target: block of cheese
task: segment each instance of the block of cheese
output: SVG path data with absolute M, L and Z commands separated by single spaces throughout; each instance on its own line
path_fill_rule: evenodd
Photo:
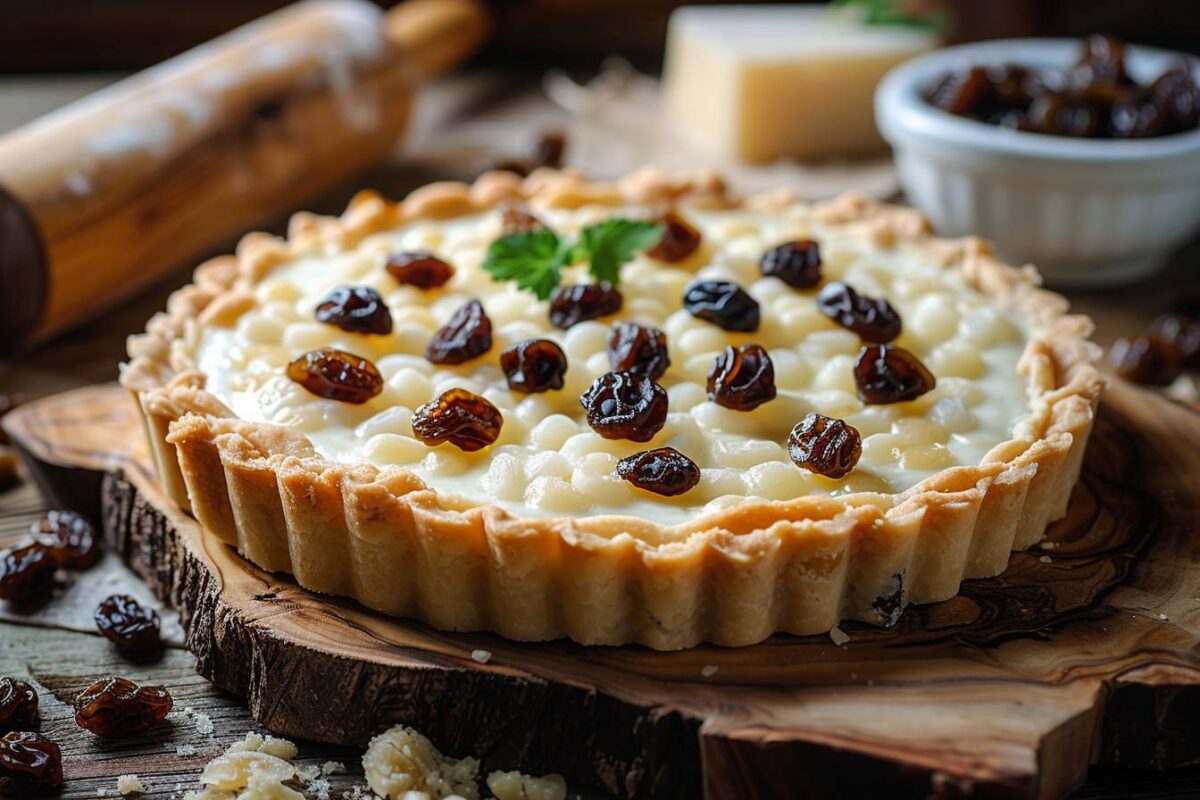
M 724 157 L 760 163 L 787 156 L 805 159 L 866 154 L 884 148 L 873 119 L 872 96 L 879 79 L 893 66 L 936 45 L 935 33 L 922 28 L 894 25 L 868 25 L 843 10 L 819 6 L 697 6 L 680 8 L 671 16 L 664 76 L 665 106 L 670 121 L 683 136 Z

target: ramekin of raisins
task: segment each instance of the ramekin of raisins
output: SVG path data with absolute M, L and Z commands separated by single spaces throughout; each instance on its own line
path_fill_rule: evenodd
M 876 121 L 893 149 L 898 173 L 908 199 L 929 217 L 940 235 L 976 234 L 994 241 L 1006 262 L 1035 264 L 1053 286 L 1099 286 L 1125 283 L 1152 273 L 1200 227 L 1200 60 L 1188 55 L 1125 44 L 1111 37 L 1095 36 L 1084 40 L 1042 39 L 988 41 L 943 49 L 908 61 L 887 74 L 876 91 Z

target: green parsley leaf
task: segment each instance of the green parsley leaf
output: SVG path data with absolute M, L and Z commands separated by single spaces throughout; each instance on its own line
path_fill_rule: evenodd
M 582 257 L 589 261 L 589 271 L 597 281 L 618 282 L 621 265 L 630 260 L 639 252 L 654 246 L 662 236 L 664 231 L 663 225 L 642 221 L 623 219 L 612 219 L 584 227 L 581 232 L 578 248 Z
M 536 230 L 503 236 L 492 242 L 481 267 L 497 281 L 514 280 L 519 288 L 531 291 L 540 299 L 545 300 L 560 283 L 562 267 L 570 261 L 572 248 L 550 230 Z

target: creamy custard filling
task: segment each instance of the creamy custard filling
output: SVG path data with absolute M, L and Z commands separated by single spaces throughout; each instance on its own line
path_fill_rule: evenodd
M 1013 437 L 1029 410 L 1026 382 L 1017 372 L 1026 337 L 1015 322 L 959 275 L 902 246 L 890 250 L 816 221 L 803 207 L 777 212 L 684 209 L 681 214 L 703 234 L 701 249 L 679 264 L 668 264 L 640 255 L 621 270 L 622 308 L 617 314 L 560 331 L 548 322 L 548 304 L 508 282 L 496 282 L 479 268 L 489 245 L 500 233 L 499 211 L 443 221 L 420 221 L 368 237 L 351 253 L 305 255 L 274 269 L 252 289 L 257 302 L 229 327 L 199 326 L 177 343 L 207 377 L 207 388 L 243 419 L 289 426 L 305 433 L 320 454 L 331 461 L 405 467 L 417 473 L 452 508 L 494 503 L 518 515 L 565 516 L 620 514 L 670 525 L 749 500 L 778 501 L 813 494 L 901 491 L 945 468 L 978 464 L 992 447 Z M 801 291 L 761 274 L 758 261 L 765 249 L 796 238 L 815 238 L 821 247 L 824 280 L 843 280 L 862 294 L 888 299 L 903 318 L 903 332 L 895 343 L 917 354 L 938 379 L 936 388 L 915 400 L 887 405 L 865 405 L 857 398 L 852 367 L 861 346 L 860 337 L 828 320 L 816 307 L 817 288 Z M 597 377 L 611 370 L 605 346 L 610 325 L 624 319 L 665 330 L 672 365 L 659 381 L 671 399 L 667 424 L 648 444 L 603 439 L 589 427 L 578 398 Z M 412 436 L 413 410 L 454 386 L 483 395 L 501 410 L 505 422 L 497 444 L 471 454 L 446 444 L 430 448 Z M 385 390 L 362 406 L 319 398 L 285 376 L 287 362 L 320 346 L 339 348 L 373 360 L 386 380 Z M 706 400 L 706 374 L 723 347 L 748 343 L 766 347 L 774 363 L 778 396 L 750 412 L 730 410 Z M 785 447 L 792 427 L 811 411 L 846 420 L 863 434 L 862 456 L 852 473 L 835 481 L 796 467 Z M 684 287 L 696 279 L 734 280 L 761 304 L 761 326 L 753 333 L 731 333 L 692 316 L 680 306 Z M 501 350 L 528 338 L 554 339 L 566 352 L 569 363 L 563 390 L 527 395 L 510 391 L 498 363 Z M 700 484 L 678 497 L 663 497 L 634 487 L 616 475 L 617 459 L 661 445 L 675 447 L 702 468 Z M 464 302 L 480 299 L 495 328 L 492 350 L 460 366 L 433 365 L 423 357 L 431 336 Z M 348 284 L 374 287 L 386 299 L 395 323 L 389 335 L 355 334 L 314 320 L 314 308 L 332 288 Z M 399 285 L 382 267 L 389 253 L 429 249 L 457 270 L 448 284 L 434 291 Z M 537 210 L 538 216 L 561 235 L 614 216 L 644 216 L 650 209 L 597 207 L 569 211 Z M 585 267 L 567 269 L 563 283 L 589 282 Z

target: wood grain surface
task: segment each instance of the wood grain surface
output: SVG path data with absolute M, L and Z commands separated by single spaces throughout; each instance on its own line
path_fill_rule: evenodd
M 303 592 L 285 577 L 263 573 L 206 534 L 158 492 L 137 439 L 133 404 L 120 388 L 94 387 L 42 401 L 10 414 L 6 424 L 53 498 L 60 473 L 41 471 L 40 464 L 104 471 L 99 513 L 112 544 L 157 595 L 178 608 L 200 673 L 221 687 L 245 696 L 254 716 L 271 730 L 337 744 L 361 745 L 376 731 L 398 722 L 418 726 L 448 751 L 479 753 L 487 767 L 553 771 L 619 797 L 785 797 L 802 788 L 806 798 L 894 792 L 893 796 L 1061 797 L 1082 781 L 1094 761 L 1167 769 L 1200 761 L 1200 608 L 1200 540 L 1191 534 L 1199 522 L 1200 422 L 1192 412 L 1120 384 L 1107 395 L 1068 517 L 1054 525 L 1042 552 L 1016 554 L 1008 571 L 994 579 L 967 582 L 959 598 L 907 611 L 893 629 L 845 624 L 851 642 L 838 647 L 827 637 L 776 637 L 757 647 L 659 653 L 636 647 L 588 648 L 568 643 L 517 644 L 489 635 L 451 634 L 377 615 L 349 603 Z M 485 665 L 471 656 L 480 649 L 491 654 Z

